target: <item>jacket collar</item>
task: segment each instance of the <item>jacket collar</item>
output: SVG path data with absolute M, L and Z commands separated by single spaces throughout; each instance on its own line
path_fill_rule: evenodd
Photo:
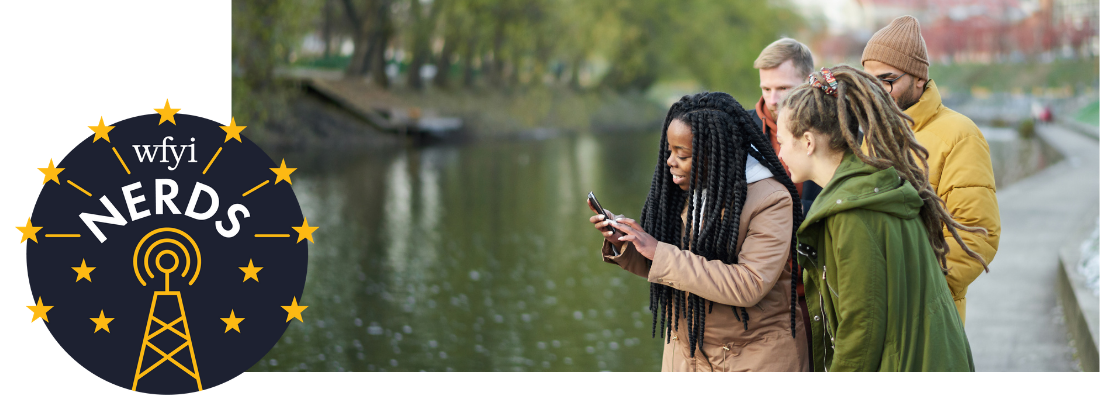
M 756 104 L 755 110 L 762 123 L 764 132 L 769 138 L 773 136 L 777 130 L 777 123 L 774 117 L 766 107 L 765 99 L 762 96 Z
M 934 81 L 930 79 L 919 101 L 904 112 L 914 120 L 913 131 L 918 131 L 923 129 L 935 116 L 939 111 L 942 106 L 942 98 Z

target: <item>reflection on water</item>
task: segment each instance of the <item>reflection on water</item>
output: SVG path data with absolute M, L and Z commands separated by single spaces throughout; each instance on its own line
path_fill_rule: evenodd
M 302 304 L 310 305 L 304 323 L 292 323 L 281 341 L 252 371 L 481 371 L 658 370 L 660 365 L 660 345 L 651 333 L 647 282 L 599 260 L 600 237 L 586 221 L 590 214 L 584 202 L 588 191 L 595 191 L 609 209 L 636 215 L 645 197 L 656 156 L 657 134 L 621 136 L 570 136 L 535 142 L 517 142 L 402 150 L 396 153 L 315 154 L 305 153 L 278 154 L 298 164 L 293 187 L 311 224 L 321 225 L 311 246 L 309 275 Z
M 635 217 L 644 201 L 653 171 L 659 137 L 656 133 L 631 135 L 565 136 L 542 141 L 494 143 L 401 150 L 396 152 L 299 152 L 276 155 L 299 168 L 294 176 L 294 190 L 311 224 L 320 226 L 310 250 L 309 271 L 302 304 L 309 306 L 304 323 L 292 322 L 280 343 L 251 371 L 572 371 L 576 370 L 653 371 L 660 369 L 660 339 L 651 339 L 651 316 L 648 310 L 648 283 L 599 259 L 600 235 L 586 222 L 591 213 L 584 204 L 587 192 L 595 191 L 606 208 Z M 1001 179 L 1051 160 L 1036 144 L 990 139 L 999 186 L 1020 178 Z

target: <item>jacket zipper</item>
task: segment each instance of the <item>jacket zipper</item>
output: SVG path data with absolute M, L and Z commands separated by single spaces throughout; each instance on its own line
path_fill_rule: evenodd
M 824 311 L 824 307 L 823 296 L 820 291 L 818 291 L 819 297 L 819 311 L 822 317 L 822 321 L 823 327 L 829 338 L 830 342 L 827 343 L 823 341 L 823 345 L 829 346 L 828 348 L 833 350 L 835 358 L 835 337 L 831 331 L 828 318 Z M 832 293 L 832 289 L 829 286 L 826 280 L 826 272 L 827 266 L 823 265 L 822 279 L 826 286 Z M 827 366 L 825 366 L 826 372 L 828 372 Z
M 826 272 L 827 266 L 823 266 L 822 280 L 832 295 L 839 299 L 839 295 L 831 286 L 828 282 L 826 278 Z
M 825 307 L 824 306 L 823 296 L 820 290 L 818 290 L 819 304 L 819 312 L 823 328 L 826 332 L 830 342 L 825 342 L 823 336 L 823 344 L 834 351 L 835 356 L 835 346 L 829 343 L 835 343 L 835 338 L 829 327 L 828 319 L 824 311 Z M 816 252 L 808 246 L 804 249 L 799 244 L 796 248 L 800 254 L 804 255 L 809 262 L 816 268 Z M 829 291 L 836 295 L 836 294 L 825 280 L 826 275 L 825 274 L 827 266 L 822 266 L 822 280 Z M 823 359 L 823 366 L 828 373 L 828 368 Z M 826 347 L 822 347 L 823 351 L 827 352 Z

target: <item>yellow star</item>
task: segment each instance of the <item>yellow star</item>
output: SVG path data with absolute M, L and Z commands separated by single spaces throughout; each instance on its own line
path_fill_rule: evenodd
M 32 323 L 38 319 L 38 318 L 42 318 L 44 321 L 48 322 L 47 312 L 54 307 L 52 306 L 45 306 L 43 305 L 41 297 L 39 297 L 36 306 L 25 306 L 29 309 L 34 313 L 32 319 Z
M 292 319 L 297 318 L 300 322 L 304 322 L 301 315 L 302 311 L 309 307 L 307 306 L 299 306 L 296 300 L 296 297 L 293 298 L 292 305 L 288 306 L 280 306 L 288 312 L 286 322 L 288 322 Z
M 220 126 L 226 132 L 225 143 L 232 139 L 235 139 L 239 142 L 241 142 L 240 132 L 244 130 L 248 126 L 237 126 L 235 123 L 235 118 L 231 118 L 231 124 L 228 126 Z
M 76 281 L 77 283 L 81 278 L 86 279 L 91 283 L 90 274 L 97 267 L 87 267 L 85 262 L 82 258 L 82 262 L 80 267 L 70 267 L 78 273 Z
M 95 132 L 95 135 L 93 139 L 93 143 L 102 138 L 103 139 L 110 143 L 110 139 L 108 134 L 115 126 L 105 126 L 102 115 L 98 126 L 87 126 Z
M 239 318 L 235 317 L 235 313 L 234 310 L 231 310 L 231 315 L 227 318 L 219 318 L 226 323 L 226 328 L 224 333 L 227 333 L 230 329 L 235 330 L 240 333 L 239 323 L 245 319 L 243 318 Z
M 264 268 L 262 267 L 253 267 L 253 261 L 250 259 L 248 267 L 239 267 L 245 274 L 244 280 L 241 282 L 244 282 L 251 278 L 258 282 L 258 278 L 257 273 Z
M 284 180 L 291 184 L 290 174 L 298 168 L 287 168 L 285 163 L 285 159 L 283 159 L 279 168 L 270 168 L 277 175 L 275 183 L 276 184 Z
M 299 235 L 296 243 L 300 242 L 304 239 L 308 239 L 311 243 L 315 243 L 312 236 L 314 231 L 319 228 L 315 226 L 311 228 L 308 224 L 308 219 L 304 219 L 303 225 L 300 227 L 292 227 Z
M 105 318 L 103 309 L 98 318 L 90 318 L 96 325 L 95 330 L 93 333 L 97 332 L 102 329 L 110 333 L 108 324 L 116 318 Z
M 162 124 L 163 122 L 168 121 L 175 125 L 174 116 L 181 109 L 171 109 L 169 103 L 167 99 L 165 105 L 163 109 L 154 109 L 157 113 L 161 115 L 160 122 L 159 120 L 158 125 Z
M 60 185 L 58 175 L 66 168 L 55 168 L 51 158 L 48 167 L 44 168 L 38 168 L 44 175 L 44 179 L 42 183 L 44 184 L 51 180 Z
M 22 233 L 22 237 L 20 243 L 23 243 L 25 240 L 30 239 L 37 243 L 38 243 L 36 235 L 37 232 L 43 228 L 41 226 L 37 227 L 33 226 L 30 219 L 28 217 L 27 225 L 24 227 L 15 227 Z

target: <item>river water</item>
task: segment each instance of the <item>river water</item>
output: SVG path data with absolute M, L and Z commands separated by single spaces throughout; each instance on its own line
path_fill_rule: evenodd
M 600 236 L 587 221 L 586 194 L 593 190 L 606 208 L 635 218 L 643 204 L 656 162 L 659 133 L 615 135 L 565 135 L 544 140 L 488 142 L 467 145 L 401 149 L 394 152 L 312 151 L 272 154 L 296 168 L 293 188 L 311 225 L 321 226 L 310 245 L 309 270 L 301 304 L 310 306 L 303 314 L 305 322 L 292 321 L 281 341 L 249 371 L 651 371 L 660 370 L 661 340 L 651 338 L 652 318 L 647 308 L 649 285 L 645 280 L 599 259 Z M 989 140 L 999 188 L 1057 161 L 1059 155 L 1038 141 L 1017 140 L 1012 132 L 989 128 Z

